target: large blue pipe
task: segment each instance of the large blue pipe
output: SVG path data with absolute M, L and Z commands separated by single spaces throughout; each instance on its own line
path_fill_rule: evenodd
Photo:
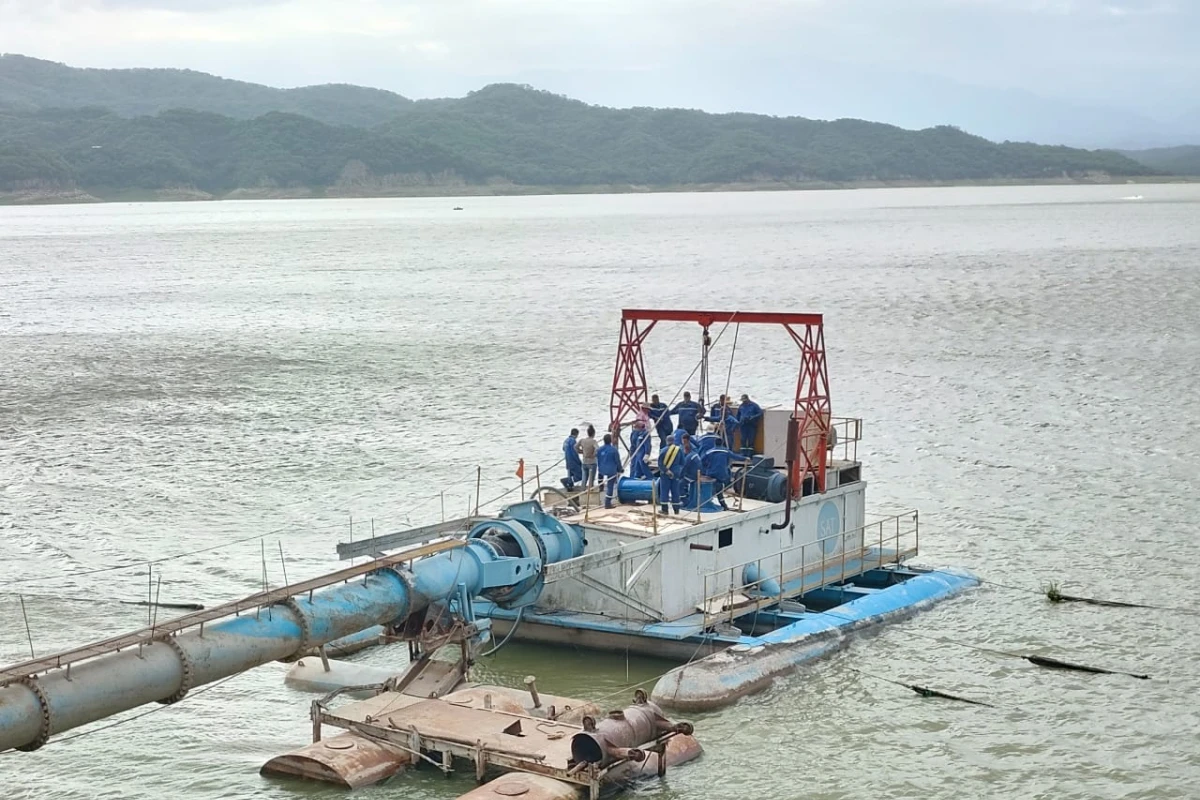
M 70 671 L 58 670 L 0 688 L 0 751 L 12 748 L 37 749 L 52 735 L 153 701 L 174 702 L 196 687 L 272 661 L 296 658 L 314 647 L 375 625 L 394 623 L 434 602 L 457 596 L 461 583 L 470 597 L 482 596 L 510 608 L 533 602 L 541 590 L 543 565 L 583 554 L 581 532 L 545 513 L 535 501 L 508 507 L 500 518 L 478 524 L 468 536 L 465 546 L 416 561 L 410 570 L 383 568 L 369 573 L 360 581 L 339 585 L 308 597 L 296 596 L 287 602 L 132 649 L 73 665 Z

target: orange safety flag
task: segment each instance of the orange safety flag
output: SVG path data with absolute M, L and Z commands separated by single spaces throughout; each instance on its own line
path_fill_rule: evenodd
M 519 460 L 517 469 L 515 473 L 517 477 L 523 480 L 524 478 L 524 462 L 523 458 Z

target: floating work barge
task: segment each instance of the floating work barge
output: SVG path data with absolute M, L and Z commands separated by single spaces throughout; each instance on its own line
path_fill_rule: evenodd
M 821 315 L 625 310 L 608 415 L 627 476 L 614 480 L 610 498 L 567 482 L 563 488 L 520 480 L 532 496 L 489 515 L 476 515 L 338 545 L 340 559 L 370 558 L 361 564 L 119 636 L 0 669 L 0 749 L 37 750 L 56 734 L 149 702 L 176 703 L 197 687 L 272 661 L 293 662 L 289 683 L 327 693 L 311 705 L 312 743 L 268 762 L 262 772 L 322 780 L 352 788 L 383 780 L 408 766 L 428 763 L 449 772 L 466 760 L 480 781 L 504 774 L 463 797 L 596 798 L 603 785 L 695 758 L 700 750 L 687 723 L 669 721 L 662 709 L 707 710 L 728 704 L 845 642 L 854 631 L 907 615 L 978 583 L 969 573 L 907 566 L 920 547 L 918 512 L 870 519 L 858 449 L 862 421 L 832 416 Z M 695 430 L 695 453 L 672 496 L 653 449 L 632 440 L 649 398 L 642 344 L 662 322 L 697 325 L 700 345 L 698 397 L 710 399 L 709 353 L 728 331 L 736 342 L 741 325 L 781 326 L 800 353 L 795 396 L 758 414 L 742 415 L 732 437 L 729 406 L 710 411 L 714 431 Z M 469 670 L 483 644 L 493 639 L 634 652 L 682 662 L 624 710 L 604 713 L 584 700 L 539 695 L 531 676 L 525 691 L 471 684 Z M 407 642 L 408 668 L 380 670 L 328 658 L 375 642 Z M 454 663 L 433 658 L 452 646 L 459 652 Z M 675 514 L 660 501 L 677 498 Z M 344 730 L 327 740 L 326 726 Z
M 765 409 L 756 429 L 736 434 L 731 479 L 724 485 L 703 475 L 689 489 L 680 514 L 663 514 L 659 506 L 661 482 L 640 480 L 622 476 L 611 509 L 600 491 L 565 491 L 549 486 L 529 487 L 547 511 L 579 531 L 585 544 L 583 555 L 546 565 L 537 601 L 517 607 L 502 607 L 482 597 L 473 602 L 475 615 L 492 620 L 493 635 L 528 642 L 630 652 L 688 662 L 661 678 L 652 698 L 665 707 L 696 711 L 717 708 L 768 685 L 772 679 L 841 645 L 853 631 L 907 615 L 978 584 L 976 578 L 965 571 L 920 569 L 904 563 L 919 552 L 919 512 L 872 518 L 866 511 L 866 484 L 858 454 L 862 420 L 832 416 L 821 315 L 626 309 L 623 314 L 611 399 L 609 429 L 621 443 L 628 474 L 632 423 L 650 398 L 642 344 L 657 324 L 680 323 L 698 326 L 700 350 L 698 397 L 713 397 L 706 385 L 710 351 L 723 335 L 746 325 L 780 326 L 799 350 L 799 372 L 795 397 Z M 486 523 L 470 518 L 339 546 L 341 558 L 379 554 Z M 700 455 L 723 444 L 715 433 L 698 430 L 695 438 Z M 722 488 L 728 511 L 714 501 L 715 490 Z M 655 468 L 657 445 L 645 460 Z M 719 428 L 721 421 L 710 414 L 708 428 Z

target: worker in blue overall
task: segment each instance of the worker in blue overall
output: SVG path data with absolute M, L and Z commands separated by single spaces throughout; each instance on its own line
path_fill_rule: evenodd
M 686 501 L 690 498 L 694 498 L 699 506 L 699 488 L 698 484 L 701 470 L 701 461 L 698 452 L 693 448 L 691 437 L 684 437 L 683 469 L 681 479 L 680 496 Z
M 630 448 L 631 452 L 630 465 L 630 474 L 633 479 L 647 479 L 652 476 L 645 460 L 650 451 L 650 434 L 640 419 L 633 423 L 630 435 Z
M 730 510 L 723 495 L 725 489 L 731 487 L 732 479 L 730 465 L 733 455 L 729 450 L 721 447 L 713 447 L 701 457 L 701 474 L 713 480 L 716 485 L 715 497 L 723 510 Z
M 583 467 L 577 447 L 578 428 L 572 428 L 562 447 L 565 464 L 568 474 L 562 481 L 564 487 L 571 491 L 577 483 L 583 483 Z
M 739 404 L 738 415 L 742 453 L 746 455 L 752 455 L 756 444 L 758 431 L 763 414 L 763 409 L 746 394 L 742 394 L 740 406 Z
M 715 425 L 721 421 L 722 412 L 726 404 L 726 396 L 722 394 L 717 402 L 712 405 L 707 416 L 705 417 L 705 421 L 712 423 Z
M 658 464 L 659 479 L 657 489 L 657 493 L 663 515 L 667 513 L 669 501 L 675 513 L 679 515 L 680 509 L 684 453 L 683 445 L 672 443 L 660 449 Z
M 611 508 L 616 489 L 619 476 L 623 470 L 619 451 L 613 444 L 612 434 L 605 433 L 603 439 L 603 443 L 596 452 L 597 469 L 604 489 L 604 508 Z
M 669 407 L 664 403 L 660 401 L 659 396 L 656 394 L 651 396 L 651 402 L 649 406 L 649 415 L 654 424 L 659 437 L 660 449 L 668 446 L 668 439 L 673 431 L 673 424 L 670 417 Z
M 719 422 L 719 430 L 725 447 L 733 452 L 739 425 L 737 410 L 732 404 L 727 402 L 722 410 Z
M 691 399 L 690 391 L 683 394 L 683 400 L 670 410 L 670 415 L 678 415 L 678 426 L 686 431 L 689 436 L 694 436 L 698 429 L 700 418 L 704 412 L 701 405 Z

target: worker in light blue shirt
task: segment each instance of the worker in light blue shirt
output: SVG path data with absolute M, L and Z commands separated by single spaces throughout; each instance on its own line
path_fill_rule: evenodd
M 738 414 L 742 454 L 753 455 L 755 449 L 760 422 L 763 416 L 763 409 L 746 394 L 742 394 Z
M 596 461 L 598 473 L 604 488 L 604 508 L 612 508 L 612 503 L 616 490 L 619 475 L 623 472 L 619 450 L 613 445 L 612 434 L 606 433 L 603 438 L 603 443 L 596 452 Z
M 670 414 L 678 416 L 678 425 L 687 432 L 689 436 L 694 436 L 698 429 L 700 417 L 703 413 L 703 407 L 698 403 L 692 400 L 690 393 L 685 391 L 683 395 L 683 400 L 670 410 Z
M 577 428 L 572 428 L 569 435 L 564 442 L 562 448 L 564 455 L 565 464 L 568 474 L 562 481 L 564 487 L 571 491 L 577 483 L 583 483 L 583 467 L 577 448 L 577 439 L 579 432 Z

